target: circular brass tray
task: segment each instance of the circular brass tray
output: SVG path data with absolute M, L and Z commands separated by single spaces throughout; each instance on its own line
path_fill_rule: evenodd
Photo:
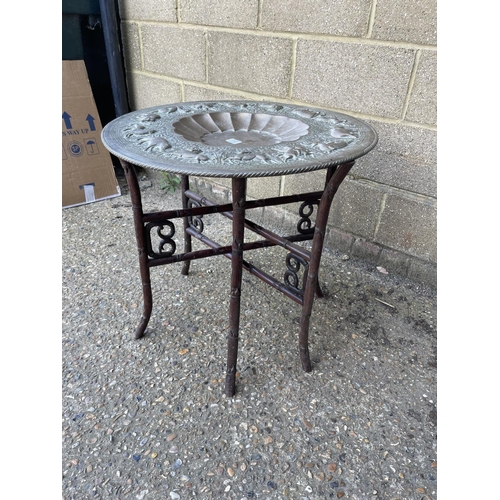
M 138 166 L 181 174 L 215 177 L 257 177 L 283 175 L 316 170 L 354 160 L 368 153 L 377 143 L 377 133 L 369 124 L 348 115 L 321 109 L 273 102 L 245 101 L 196 101 L 158 106 L 132 112 L 117 118 L 105 126 L 102 132 L 102 140 L 106 148 L 115 156 Z

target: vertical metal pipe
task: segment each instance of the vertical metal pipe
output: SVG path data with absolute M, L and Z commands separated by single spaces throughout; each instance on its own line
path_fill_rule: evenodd
M 130 192 L 137 245 L 139 256 L 140 273 L 142 283 L 144 304 L 142 317 L 134 335 L 136 339 L 143 337 L 146 328 L 151 315 L 153 303 L 150 275 L 150 270 L 148 264 L 147 246 L 143 222 L 143 211 L 140 190 L 135 169 L 127 162 L 120 160 L 125 173 Z
M 240 313 L 241 288 L 243 264 L 243 253 L 245 218 L 246 186 L 246 178 L 232 178 L 232 185 L 233 221 L 232 222 L 233 238 L 231 260 L 232 269 L 231 278 L 231 287 L 229 317 L 228 349 L 225 388 L 225 393 L 227 397 L 232 397 L 235 393 L 235 382 L 238 348 Z
M 119 28 L 115 0 L 99 0 L 105 45 L 108 65 L 116 115 L 117 117 L 127 113 L 129 111 L 125 78 L 119 32 Z
M 308 274 L 306 282 L 300 323 L 299 340 L 299 352 L 303 370 L 309 373 L 312 369 L 310 359 L 308 341 L 310 319 L 311 315 L 315 292 L 317 291 L 317 286 L 318 274 L 324 241 L 326 226 L 328 220 L 329 212 L 333 198 L 340 185 L 354 164 L 354 162 L 350 162 L 339 166 L 332 175 L 330 169 L 327 175 L 328 183 L 324 191 L 318 209 L 312 246 Z
M 189 190 L 189 177 L 186 175 L 181 175 L 181 191 L 182 205 L 183 209 L 188 209 L 188 198 L 185 192 Z M 190 234 L 186 231 L 189 226 L 189 220 L 188 216 L 183 218 L 184 230 L 184 253 L 188 253 L 192 251 L 192 238 Z M 181 271 L 181 275 L 188 275 L 191 261 L 186 259 L 183 263 Z

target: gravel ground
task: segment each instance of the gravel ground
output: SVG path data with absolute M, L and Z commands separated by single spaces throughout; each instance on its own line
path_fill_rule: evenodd
M 95 499 L 131 500 L 188 499 L 317 499 L 330 498 L 410 500 L 437 499 L 436 412 L 436 297 L 434 291 L 333 252 L 324 252 L 319 280 L 326 297 L 315 301 L 309 334 L 313 372 L 302 372 L 297 345 L 299 306 L 246 272 L 243 277 L 241 326 L 236 395 L 230 399 L 223 394 L 229 299 L 230 260 L 222 257 L 193 261 L 189 277 L 180 275 L 180 264 L 152 269 L 153 313 L 145 338 L 135 341 L 132 335 L 141 315 L 142 297 L 129 193 L 120 177 L 124 193 L 120 197 L 62 211 L 63 226 L 62 431 L 62 495 L 64 500 Z M 153 179 L 143 178 L 143 202 L 147 211 L 180 207 L 179 194 L 166 195 Z M 279 276 L 285 269 L 283 249 L 275 248 L 248 254 L 246 258 Z M 204 217 L 206 234 L 223 243 L 230 242 L 230 223 L 216 215 Z

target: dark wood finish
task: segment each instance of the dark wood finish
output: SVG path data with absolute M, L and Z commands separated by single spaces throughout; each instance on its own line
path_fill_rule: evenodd
M 309 351 L 309 328 L 314 298 L 323 296 L 318 280 L 318 274 L 324 242 L 326 226 L 332 201 L 340 185 L 355 162 L 347 163 L 326 169 L 325 190 L 257 200 L 246 200 L 246 178 L 232 178 L 232 203 L 217 204 L 189 190 L 189 176 L 181 175 L 181 187 L 182 209 L 150 213 L 143 212 L 140 190 L 134 167 L 123 160 L 121 162 L 125 172 L 130 191 L 139 258 L 144 303 L 142 317 L 134 335 L 136 339 L 143 337 L 151 316 L 153 301 L 150 277 L 150 268 L 175 262 L 183 262 L 181 273 L 188 276 L 191 260 L 221 255 L 231 259 L 231 280 L 225 393 L 229 398 L 235 394 L 238 350 L 242 272 L 243 268 L 302 306 L 299 334 L 299 351 L 302 367 L 308 373 L 312 368 Z M 246 218 L 246 210 L 262 207 L 281 205 L 296 202 L 312 202 L 318 205 L 315 228 L 305 233 L 282 237 Z M 302 260 L 308 266 L 302 291 L 283 283 L 244 259 L 244 251 L 279 245 Z M 170 224 L 170 219 L 183 219 L 184 248 L 182 253 L 166 256 L 152 253 L 150 237 L 146 229 L 150 224 Z M 232 220 L 233 244 L 223 246 L 211 240 L 190 222 L 193 218 L 218 213 Z M 245 227 L 264 238 L 256 242 L 244 243 Z M 194 251 L 191 243 L 193 236 L 210 248 Z M 294 243 L 313 239 L 311 251 Z
M 232 181 L 233 227 L 233 238 L 231 262 L 232 263 L 229 320 L 228 349 L 225 389 L 226 396 L 231 397 L 235 394 L 235 382 L 238 348 L 240 313 L 240 306 L 243 258 L 243 253 L 245 218 L 246 188 L 247 182 L 246 178 L 234 178 Z
M 290 239 L 282 237 L 263 227 L 247 219 L 244 222 L 247 228 L 277 245 L 279 245 L 285 249 L 293 252 L 305 259 L 310 259 L 310 252 L 297 245 L 294 245 Z M 190 192 L 189 197 L 201 203 L 206 206 L 213 206 L 215 204 L 200 196 L 195 193 Z M 233 219 L 233 213 L 225 211 L 220 213 L 229 219 Z M 312 239 L 312 235 L 306 235 L 300 240 L 308 240 Z M 261 202 L 266 200 L 257 200 Z M 320 192 L 319 198 L 322 193 Z
M 143 294 L 143 313 L 139 324 L 135 331 L 134 335 L 136 339 L 143 337 L 152 313 L 153 300 L 151 287 L 150 272 L 148 261 L 147 244 L 144 227 L 143 218 L 143 211 L 140 190 L 134 166 L 122 160 L 120 160 L 125 173 L 130 192 L 137 245 L 139 256 L 140 273 L 141 277 Z
M 312 369 L 309 352 L 308 333 L 309 335 L 309 326 L 315 292 L 317 292 L 318 282 L 318 272 L 323 248 L 326 226 L 328 220 L 329 212 L 333 198 L 340 185 L 354 164 L 353 162 L 339 166 L 334 173 L 329 171 L 327 174 L 327 184 L 319 205 L 314 234 L 309 267 L 300 322 L 299 343 L 299 350 L 303 371 L 310 372 Z
M 281 282 L 262 270 L 243 259 L 243 268 L 266 283 L 296 302 L 300 305 L 302 305 L 302 295 L 298 294 Z M 217 243 L 189 228 L 188 230 L 192 236 L 197 238 L 212 249 L 212 255 L 223 255 L 231 260 L 232 257 L 232 246 L 227 246 L 223 247 L 217 244 Z M 266 240 L 261 240 L 261 241 L 244 244 L 243 249 L 244 251 L 272 246 L 276 244 Z M 299 238 L 304 238 L 304 235 L 295 235 L 290 238 L 296 238 L 295 241 L 299 241 Z M 199 251 L 201 252 L 210 252 L 209 250 Z
M 189 218 L 187 215 L 183 217 L 184 233 L 184 253 L 188 253 L 188 254 L 192 252 L 192 242 L 191 235 L 186 231 L 189 226 Z M 188 210 L 188 199 L 186 193 L 189 189 L 189 177 L 186 175 L 181 175 L 181 191 L 182 203 L 183 209 Z M 182 267 L 181 274 L 184 275 L 189 275 L 190 264 L 191 260 L 185 260 Z
M 188 216 L 198 216 L 217 213 L 231 212 L 233 207 L 232 203 L 218 205 L 188 189 L 184 192 L 188 199 L 193 199 L 204 206 L 198 207 L 187 208 L 151 213 L 144 213 L 143 218 L 144 222 L 154 222 L 183 217 Z M 286 196 L 255 200 L 247 200 L 246 211 L 257 208 L 280 205 L 296 202 L 318 200 L 322 197 L 323 191 L 316 191 L 318 192 L 305 193 Z

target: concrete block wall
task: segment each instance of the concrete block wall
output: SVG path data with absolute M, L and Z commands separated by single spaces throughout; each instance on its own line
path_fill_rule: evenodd
M 350 114 L 368 121 L 380 133 L 377 149 L 357 162 L 333 202 L 326 246 L 363 259 L 391 272 L 434 286 L 436 282 L 436 228 L 437 42 L 436 0 L 328 0 L 140 0 L 119 0 L 124 53 L 131 109 L 137 109 L 173 102 L 213 99 L 241 99 L 268 100 L 322 107 Z M 249 180 L 249 196 L 259 198 L 308 189 L 313 190 L 322 185 L 322 174 L 293 176 Z M 215 195 L 227 196 L 228 180 L 198 179 L 198 187 Z M 289 225 L 298 217 L 296 213 L 271 210 L 266 216 L 268 224 Z

